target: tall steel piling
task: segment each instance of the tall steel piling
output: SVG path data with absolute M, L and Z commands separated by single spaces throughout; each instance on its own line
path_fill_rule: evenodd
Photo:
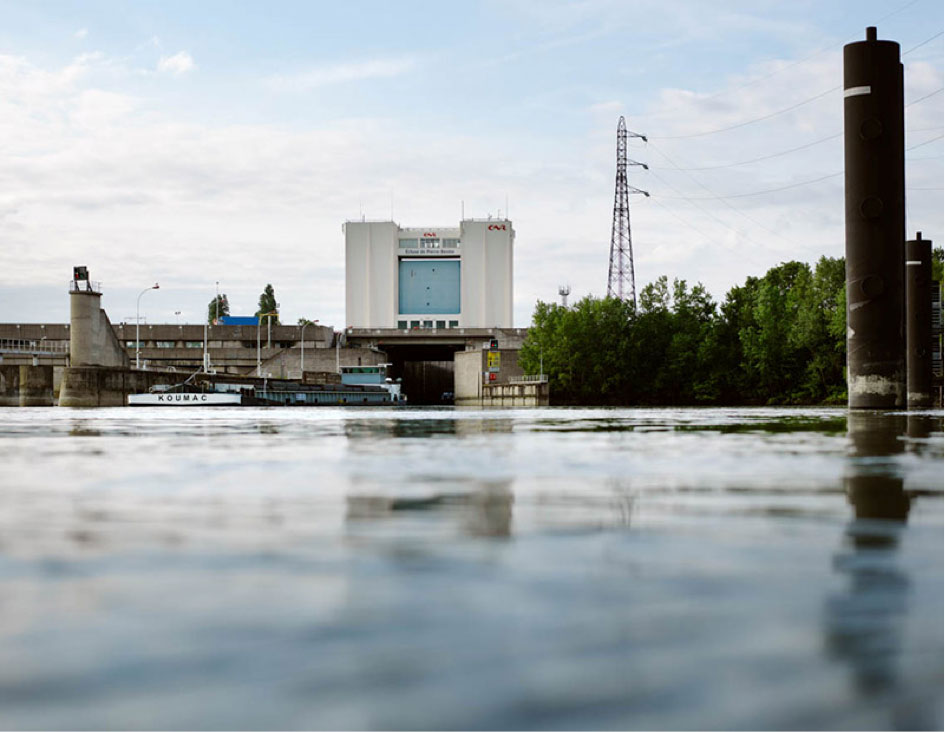
M 866 40 L 844 46 L 845 223 L 846 227 L 847 334 L 847 377 L 850 408 L 900 408 L 906 405 L 906 387 L 903 302 L 905 220 L 903 72 L 898 42 L 878 41 L 875 27 L 869 27 Z
M 932 241 L 922 239 L 921 232 L 917 232 L 915 239 L 905 241 L 905 302 L 906 338 L 907 404 L 908 408 L 930 408 L 933 404 L 932 352 L 933 346 L 932 321 Z

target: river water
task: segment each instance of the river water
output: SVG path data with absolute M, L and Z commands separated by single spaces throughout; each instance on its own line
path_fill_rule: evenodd
M 943 412 L 893 415 L 829 409 L 147 409 L 36 409 L 0 409 L 0 728 L 36 728 L 785 729 L 940 728 L 943 723 Z

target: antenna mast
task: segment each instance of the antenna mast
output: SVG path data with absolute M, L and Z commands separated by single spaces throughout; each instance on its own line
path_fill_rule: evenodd
M 627 158 L 627 142 L 628 136 L 642 139 L 645 143 L 648 139 L 643 135 L 626 131 L 625 118 L 621 116 L 618 123 L 617 134 L 617 166 L 607 296 L 630 301 L 636 310 L 635 277 L 630 229 L 629 194 L 634 193 L 649 196 L 647 192 L 629 185 L 627 179 L 627 164 L 649 169 L 647 165 Z
M 558 286 L 558 292 L 561 299 L 561 305 L 563 308 L 567 308 L 567 298 L 571 291 L 571 288 L 569 284 Z

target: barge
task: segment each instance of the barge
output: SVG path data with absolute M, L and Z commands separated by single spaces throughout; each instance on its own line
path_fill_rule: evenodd
M 128 406 L 381 406 L 402 405 L 406 403 L 406 396 L 402 394 L 400 381 L 386 377 L 386 365 L 372 366 L 341 367 L 341 373 L 330 375 L 312 383 L 304 379 L 297 380 L 206 374 L 195 374 L 181 383 L 156 385 L 146 393 L 128 395 Z

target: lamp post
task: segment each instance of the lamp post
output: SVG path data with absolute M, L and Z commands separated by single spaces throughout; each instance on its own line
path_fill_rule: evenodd
M 315 325 L 320 321 L 317 319 L 313 321 L 307 321 L 302 325 L 300 338 L 301 344 L 301 362 L 300 366 L 301 370 L 301 378 L 305 379 L 304 378 L 304 342 L 304 333 L 305 329 L 310 325 Z
M 265 316 L 270 318 L 277 315 L 277 311 L 267 313 L 260 313 L 257 322 L 257 377 L 261 376 L 261 341 L 260 337 L 261 333 L 261 321 Z
M 140 300 L 143 295 L 150 290 L 155 289 L 159 289 L 159 284 L 155 283 L 154 285 L 143 290 L 137 297 L 136 310 L 136 357 L 135 368 L 140 370 L 140 334 Z

